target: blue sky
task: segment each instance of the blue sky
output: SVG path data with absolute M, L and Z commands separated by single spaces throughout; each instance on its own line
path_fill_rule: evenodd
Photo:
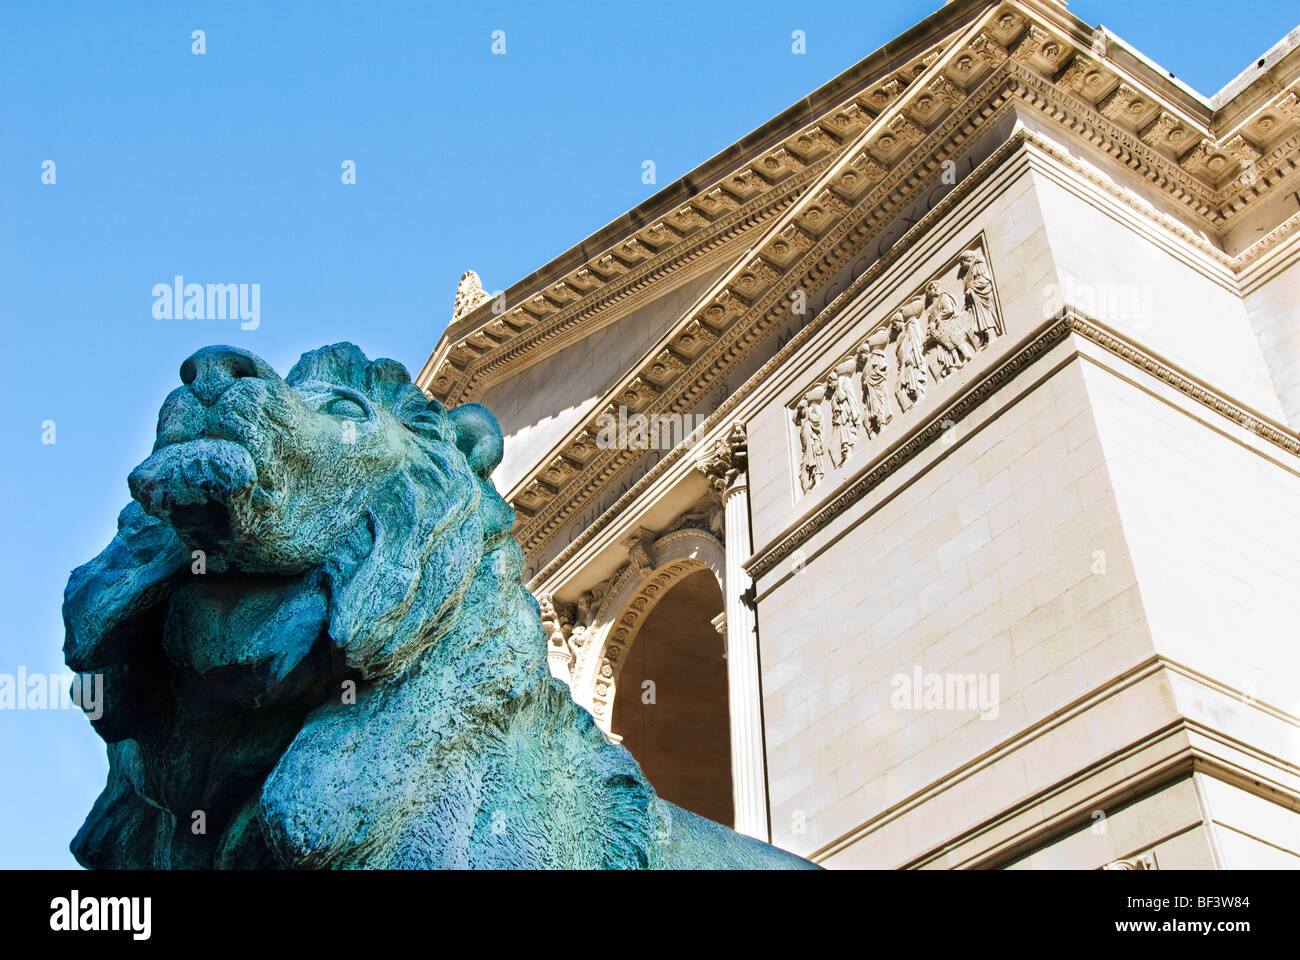
M 343 339 L 418 370 L 446 324 L 459 274 L 473 266 L 490 289 L 508 286 L 724 148 L 938 8 L 939 0 L 921 2 L 513 4 L 373 3 L 29 3 L 0 8 L 0 311 L 6 336 L 8 413 L 0 419 L 4 448 L 1 673 L 62 671 L 60 603 L 68 572 L 107 544 L 127 495 L 125 476 L 150 450 L 157 410 L 186 355 L 211 342 L 254 349 L 283 374 L 302 351 Z M 67 845 L 104 782 L 104 747 L 77 711 L 0 711 L 0 866 L 73 866 Z M 1076 0 L 1069 9 L 1089 23 L 1103 23 L 1203 94 L 1212 94 L 1297 24 L 1295 0 L 1252 1 L 1249 16 L 1225 18 L 1218 3 L 1153 4 Z M 179 274 L 192 281 L 261 284 L 260 327 L 245 332 L 235 320 L 155 320 L 152 287 Z M 506 55 L 491 55 L 492 31 L 506 31 Z M 656 161 L 658 186 L 640 181 L 645 159 Z M 795 29 L 807 34 L 806 55 L 789 53 Z M 356 162 L 356 185 L 339 180 L 344 160 Z M 206 31 L 205 55 L 190 52 L 195 29 Z M 56 184 L 41 184 L 45 160 L 55 161 Z M 40 442 L 46 420 L 55 421 L 55 444 Z

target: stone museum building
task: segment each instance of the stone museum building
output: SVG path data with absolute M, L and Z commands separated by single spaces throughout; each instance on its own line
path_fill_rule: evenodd
M 486 293 L 473 271 L 462 279 L 453 319 L 417 378 L 420 387 L 449 406 L 480 401 L 498 416 L 507 439 L 496 483 L 511 504 L 549 637 L 550 667 L 611 738 L 626 744 L 662 797 L 832 868 L 1111 868 L 1300 867 L 1300 50 L 1298 28 L 1212 97 L 1194 91 L 1112 33 L 1079 20 L 1057 0 L 956 0 L 504 292 Z

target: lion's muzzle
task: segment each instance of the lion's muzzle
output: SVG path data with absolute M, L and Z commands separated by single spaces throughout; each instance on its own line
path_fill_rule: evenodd
M 172 392 L 161 408 L 154 452 L 128 476 L 128 485 L 132 495 L 149 514 L 170 523 L 186 542 L 192 543 L 190 532 L 231 534 L 232 513 L 252 502 L 270 500 L 270 493 L 258 486 L 259 474 L 256 457 L 258 429 L 242 410 L 261 411 L 270 393 L 287 396 L 290 390 L 266 363 L 248 351 L 226 346 L 210 346 L 195 353 L 181 364 L 180 375 L 183 386 Z M 232 391 L 242 381 L 246 386 Z
M 226 440 L 202 438 L 169 445 L 154 453 L 129 474 L 128 485 L 132 496 L 151 515 L 167 521 L 189 543 L 188 532 L 198 530 L 229 532 L 229 510 L 237 498 L 252 495 L 256 488 L 257 472 L 251 453 L 240 444 Z

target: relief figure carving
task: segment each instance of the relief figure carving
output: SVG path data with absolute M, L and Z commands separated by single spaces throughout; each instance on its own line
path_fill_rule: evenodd
M 963 280 L 964 286 L 965 309 L 970 321 L 971 336 L 977 349 L 987 345 L 993 338 L 1003 333 L 1001 321 L 997 314 L 993 293 L 993 283 L 986 261 L 978 250 L 966 250 L 959 258 L 960 266 L 958 277 Z
M 858 364 L 861 370 L 863 393 L 863 422 L 868 439 L 874 439 L 892 419 L 892 406 L 887 390 L 888 366 L 885 351 L 889 338 L 889 328 L 883 327 L 874 333 L 858 348 Z
M 800 400 L 794 415 L 794 420 L 799 437 L 801 454 L 799 475 L 801 487 L 805 493 L 812 489 L 823 476 L 821 462 L 824 452 L 822 433 L 820 404 L 811 403 L 805 398 Z
M 924 357 L 925 335 L 922 325 L 923 300 L 918 298 L 905 305 L 892 316 L 890 323 L 891 338 L 897 338 L 896 355 L 899 373 L 897 396 L 901 411 L 906 412 L 924 397 L 929 381 Z
M 941 378 L 948 376 L 952 370 L 960 368 L 975 357 L 971 348 L 969 330 L 970 318 L 964 311 L 959 310 L 955 299 L 942 289 L 938 281 L 931 281 L 925 287 L 926 325 L 927 342 L 933 346 L 933 366 L 936 377 Z
M 847 374 L 834 370 L 827 377 L 826 389 L 831 409 L 831 431 L 829 451 L 833 465 L 837 468 L 849 459 L 856 445 L 861 416 L 854 394 L 851 378 Z
M 993 279 L 981 243 L 964 250 L 923 284 L 919 285 L 859 341 L 855 353 L 837 363 L 799 397 L 791 415 L 798 437 L 800 486 L 806 494 L 831 471 L 841 469 L 854 454 L 861 432 L 867 442 L 877 439 L 897 415 L 903 416 L 926 397 L 929 386 L 965 366 L 996 338 L 1005 335 L 1005 324 L 998 307 Z M 896 372 L 891 373 L 888 347 L 892 343 Z

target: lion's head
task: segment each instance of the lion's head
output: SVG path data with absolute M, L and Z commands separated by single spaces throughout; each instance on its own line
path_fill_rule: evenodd
M 284 380 L 246 350 L 212 346 L 182 364 L 181 385 L 162 404 L 154 452 L 128 477 L 133 502 L 121 512 L 118 534 L 98 558 L 72 572 L 65 596 L 65 658 L 74 669 L 104 675 L 102 715 L 91 721 L 109 745 L 109 780 L 71 848 L 90 867 L 553 866 L 758 865 L 771 849 L 660 802 L 629 752 L 609 741 L 546 668 L 546 643 L 537 603 L 522 586 L 523 551 L 508 533 L 514 516 L 489 479 L 502 454 L 502 431 L 488 410 L 471 404 L 448 411 L 422 394 L 393 360 L 369 361 L 350 343 L 306 353 Z
M 448 411 L 414 387 L 401 364 L 383 359 L 371 362 L 352 344 L 338 344 L 305 354 L 283 380 L 257 356 L 233 347 L 205 347 L 181 364 L 181 385 L 167 397 L 159 414 L 155 450 L 128 478 L 131 494 L 149 516 L 166 524 L 184 546 L 184 565 L 197 565 L 210 573 L 295 576 L 319 567 L 329 581 L 331 638 L 351 666 L 368 675 L 386 672 L 436 637 L 440 609 L 453 602 L 485 550 L 507 532 L 514 516 L 488 480 L 502 453 L 501 432 L 490 412 L 475 404 Z M 93 638 L 80 636 L 69 656 L 86 667 L 94 666 Z M 75 573 L 69 596 L 79 584 Z
M 508 533 L 514 514 L 489 480 L 503 453 L 501 431 L 489 411 L 475 404 L 448 410 L 415 387 L 400 363 L 368 359 L 352 344 L 338 344 L 305 354 L 283 380 L 254 354 L 232 347 L 206 347 L 181 364 L 180 385 L 161 405 L 154 451 L 128 478 L 133 501 L 121 514 L 118 535 L 98 558 L 72 572 L 65 598 L 65 658 L 74 669 L 106 676 L 106 704 L 95 729 L 131 756 L 120 764 L 147 802 L 170 810 L 212 786 L 191 784 L 169 759 L 179 741 L 204 740 L 212 727 L 255 712 L 265 749 L 233 751 L 231 782 L 266 776 L 267 765 L 297 732 L 307 712 L 337 695 L 340 682 L 366 683 L 399 672 L 453 628 L 477 570 L 487 562 L 518 587 L 523 554 Z

